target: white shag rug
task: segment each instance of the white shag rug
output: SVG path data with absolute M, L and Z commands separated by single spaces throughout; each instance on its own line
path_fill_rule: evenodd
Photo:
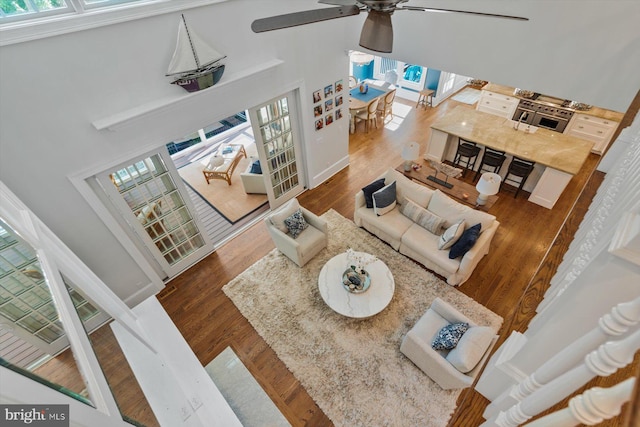
M 443 390 L 399 351 L 402 338 L 428 308 L 436 297 L 442 298 L 480 325 L 500 327 L 502 318 L 455 289 L 333 210 L 322 215 L 329 225 L 329 246 L 301 269 L 275 249 L 223 287 L 225 293 L 306 389 L 309 394 L 336 426 L 446 426 L 461 390 Z M 336 313 L 324 303 L 318 289 L 317 278 L 322 267 L 330 258 L 350 248 L 371 253 L 387 264 L 394 277 L 396 289 L 392 302 L 379 314 L 364 320 L 350 319 Z

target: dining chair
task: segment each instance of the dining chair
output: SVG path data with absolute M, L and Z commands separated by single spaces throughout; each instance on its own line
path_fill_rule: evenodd
M 384 96 L 383 102 L 378 104 L 378 109 L 377 107 L 378 112 L 382 115 L 383 123 L 388 115 L 393 116 L 392 107 L 396 92 L 395 88 Z
M 370 102 L 367 106 L 366 110 L 364 110 L 357 112 L 355 117 L 356 125 L 358 121 L 365 121 L 365 129 L 367 133 L 369 130 L 369 124 L 373 121 L 377 130 L 377 111 L 380 98 L 378 97 Z

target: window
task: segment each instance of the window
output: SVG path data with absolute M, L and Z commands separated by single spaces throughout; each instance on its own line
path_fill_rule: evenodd
M 0 0 L 0 47 L 17 43 L 110 25 L 137 19 L 142 19 L 165 13 L 183 12 L 189 9 L 229 1 L 227 0 Z
M 243 111 L 214 123 L 196 131 L 191 134 L 186 136 L 180 140 L 175 141 L 165 144 L 170 154 L 172 155 L 202 142 L 207 142 L 207 140 L 247 121 L 246 112 Z
M 421 91 L 424 87 L 427 68 L 419 65 L 406 63 L 392 59 L 376 56 L 374 60 L 374 78 L 380 80 L 386 80 L 386 73 L 390 71 L 396 71 L 398 78 L 397 85 L 401 87 L 415 91 Z
M 151 411 L 146 400 L 134 405 L 131 390 L 140 387 L 128 370 L 127 362 L 108 326 L 96 329 L 108 320 L 109 315 L 114 318 L 117 324 L 131 332 L 137 338 L 143 336 L 132 312 L 31 212 L 0 181 L 0 293 L 0 369 L 3 374 L 10 371 L 21 376 L 20 380 L 3 383 L 3 392 L 24 388 L 26 384 L 37 382 L 95 409 L 95 416 L 102 421 L 100 425 L 121 426 L 142 425 L 131 418 L 144 416 L 149 426 L 158 424 L 153 416 L 146 417 Z M 100 353 L 104 366 L 100 363 L 95 353 Z M 139 341 L 153 350 L 147 341 Z M 91 339 L 86 332 L 94 330 Z M 107 371 L 111 377 L 104 377 Z
M 19 20 L 25 20 L 46 17 L 54 14 L 69 13 L 81 13 L 90 8 L 112 6 L 116 4 L 136 2 L 148 2 L 151 0 L 0 0 L 0 14 L 1 22 Z
M 63 12 L 71 10 L 64 0 L 0 0 L 0 18 L 5 18 L 16 17 L 26 19 L 42 16 L 49 12 Z

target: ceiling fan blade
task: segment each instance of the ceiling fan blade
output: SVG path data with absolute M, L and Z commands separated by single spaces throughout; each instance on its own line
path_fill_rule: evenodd
M 338 5 L 347 6 L 355 5 L 357 4 L 356 0 L 318 0 L 318 3 L 334 5 Z
M 257 33 L 286 28 L 343 17 L 357 15 L 361 12 L 357 5 L 345 6 L 330 8 L 325 8 L 280 15 L 266 18 L 254 20 L 251 26 L 252 30 Z
M 459 10 L 447 9 L 425 7 L 407 6 L 403 6 L 402 8 L 398 8 L 398 10 L 411 10 L 431 12 L 457 13 L 459 13 L 491 17 L 509 19 L 527 21 L 530 19 L 524 17 L 498 14 L 479 12 Z
M 393 40 L 393 31 L 390 13 L 370 10 L 362 28 L 359 45 L 368 49 L 375 51 L 386 53 L 392 52 Z

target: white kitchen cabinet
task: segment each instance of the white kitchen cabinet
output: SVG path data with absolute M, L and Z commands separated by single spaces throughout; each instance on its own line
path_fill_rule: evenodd
M 528 200 L 533 203 L 540 205 L 551 210 L 562 194 L 564 190 L 573 176 L 573 175 L 548 167 L 546 167 L 531 194 Z
M 520 100 L 514 96 L 509 96 L 494 92 L 483 90 L 480 98 L 477 104 L 476 110 L 496 115 L 510 119 L 512 118 Z
M 563 133 L 575 137 L 592 141 L 594 145 L 591 152 L 602 154 L 610 142 L 613 134 L 619 123 L 614 121 L 584 114 L 575 113 Z

